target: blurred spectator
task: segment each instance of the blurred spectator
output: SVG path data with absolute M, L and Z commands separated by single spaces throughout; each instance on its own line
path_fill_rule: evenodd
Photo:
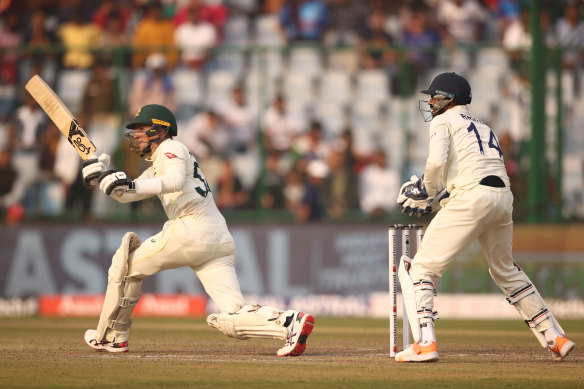
M 503 33 L 507 29 L 509 25 L 520 19 L 521 7 L 522 0 L 487 0 L 482 2 L 493 19 L 496 18 L 496 27 L 499 33 Z
M 448 44 L 466 43 L 466 44 L 478 42 L 482 39 L 483 27 L 487 17 L 486 11 L 478 1 L 474 0 L 442 0 L 437 7 L 437 17 L 444 30 L 445 34 L 444 41 Z
M 287 0 L 280 10 L 280 22 L 284 31 L 284 35 L 288 41 L 320 41 L 331 24 L 331 19 L 330 12 L 325 2 L 318 0 Z
M 123 24 L 124 23 L 121 17 L 117 14 L 113 14 L 105 20 L 105 25 L 102 29 L 102 41 L 101 41 L 104 51 L 100 53 L 101 60 L 111 63 L 115 63 L 122 66 L 127 67 L 130 62 L 130 55 L 126 52 L 126 48 L 130 43 L 130 38 Z
M 387 165 L 387 160 L 385 152 L 381 150 L 377 150 L 372 154 L 371 164 L 363 169 L 359 182 L 359 190 L 361 210 L 367 214 L 376 217 L 381 215 L 385 212 L 395 209 L 397 205 L 396 200 L 400 188 L 399 173 L 394 169 L 389 169 Z
M 281 156 L 291 151 L 295 141 L 299 134 L 302 126 L 301 120 L 298 116 L 291 112 L 286 111 L 286 106 L 284 97 L 277 95 L 272 104 L 265 112 L 263 118 L 263 130 L 265 134 L 265 145 L 268 151 L 277 155 Z
M 55 175 L 54 171 L 57 149 L 59 142 L 63 137 L 61 133 L 54 124 L 50 123 L 42 133 L 39 140 L 39 175 L 37 188 L 40 206 L 40 211 L 37 216 L 52 216 L 62 213 L 65 199 L 63 188 L 61 184 Z
M 441 40 L 440 36 L 437 31 L 431 28 L 428 22 L 428 16 L 426 12 L 417 10 L 412 13 L 410 22 L 404 27 L 403 38 L 403 44 L 410 49 L 406 53 L 407 58 L 409 82 L 409 93 L 415 91 L 419 80 L 425 80 L 427 72 L 435 65 L 435 59 L 436 55 L 434 48 Z M 398 88 L 403 88 L 404 82 L 394 75 L 392 82 L 393 87 L 399 89 L 393 91 L 395 95 L 399 91 L 404 92 Z M 403 74 L 398 76 L 403 78 Z
M 150 104 L 159 104 L 169 108 L 171 110 L 175 110 L 176 106 L 175 89 L 170 75 L 167 71 L 166 62 L 166 57 L 160 53 L 155 53 L 149 55 L 146 61 L 146 72 L 136 74 L 130 89 L 128 106 L 129 114 L 133 117 L 142 106 Z
M 512 68 L 517 70 L 521 61 L 523 61 L 524 55 L 528 52 L 531 47 L 532 39 L 529 26 L 529 11 L 526 9 L 521 12 L 520 17 L 515 18 L 510 20 L 502 35 L 502 47 L 506 50 L 509 57 Z
M 261 197 L 261 206 L 265 209 L 283 209 L 285 206 L 285 200 L 284 189 L 286 181 L 285 176 L 287 168 L 282 166 L 279 155 L 270 152 L 264 159 L 264 165 L 265 169 L 264 173 L 263 182 L 266 187 L 266 192 Z
M 14 190 L 18 174 L 12 163 L 12 151 L 8 148 L 0 150 L 0 209 L 4 212 L 9 207 L 15 203 L 11 194 Z
M 345 50 L 346 47 L 356 45 L 360 40 L 359 35 L 368 17 L 371 12 L 370 1 L 332 0 L 328 3 L 331 16 L 331 22 L 330 27 L 325 34 L 323 44 L 339 48 L 336 50 L 331 50 L 328 54 L 328 68 L 335 69 L 345 72 L 351 76 L 359 69 L 359 53 L 354 50 Z
M 529 73 L 526 65 L 523 65 L 515 72 L 511 74 L 505 85 L 504 94 L 510 101 L 508 107 L 510 112 L 509 125 L 509 133 L 513 141 L 519 143 L 527 142 L 530 137 L 530 128 L 524 124 L 530 120 L 530 112 L 531 98 Z
M 121 136 L 119 129 L 119 119 L 115 112 L 116 94 L 116 84 L 110 73 L 110 70 L 103 61 L 98 61 L 93 68 L 91 77 L 86 86 L 83 94 L 81 115 L 87 124 L 85 128 L 89 136 L 99 152 L 112 155 L 117 147 Z
M 228 156 L 230 136 L 229 131 L 217 113 L 210 109 L 194 116 L 187 124 L 184 130 L 179 135 L 181 140 L 198 159 L 205 159 L 214 155 L 224 157 Z
M 583 58 L 584 38 L 584 20 L 581 14 L 581 4 L 573 0 L 568 2 L 564 10 L 564 15 L 556 22 L 556 36 L 559 45 L 565 49 L 564 56 L 564 67 L 570 69 L 575 67 L 582 63 Z
M 333 147 L 327 160 L 330 170 L 330 174 L 327 183 L 327 191 L 329 198 L 328 212 L 332 218 L 340 218 L 347 210 L 359 207 L 358 196 L 358 189 L 357 176 L 354 172 L 354 168 L 350 165 L 346 159 L 347 155 L 342 148 Z
M 400 42 L 402 39 L 402 34 L 404 27 L 409 21 L 409 17 L 411 14 L 411 2 L 389 2 L 382 0 L 373 0 L 372 10 L 379 10 L 385 14 L 386 18 L 384 24 L 384 29 L 390 36 L 393 42 Z
M 183 142 L 196 157 L 200 165 L 211 188 L 215 189 L 217 185 L 218 177 L 222 168 L 222 159 L 227 158 L 230 153 L 230 136 L 229 131 L 217 113 L 212 110 L 208 110 L 197 114 L 189 121 L 183 130 L 179 131 L 178 135 L 179 139 Z
M 55 179 L 54 170 L 55 163 L 58 144 L 60 139 L 63 137 L 61 133 L 54 124 L 50 123 L 44 132 L 43 131 L 40 137 L 39 166 L 40 177 L 42 181 L 49 181 Z
M 258 0 L 227 0 L 229 6 L 233 12 L 246 15 L 251 15 L 255 13 L 257 8 Z M 224 1 L 222 0 L 206 0 L 211 2 L 218 1 Z
M 499 145 L 504 158 L 505 166 L 511 182 L 511 187 L 518 187 L 512 183 L 517 183 L 517 178 L 519 174 L 519 170 L 518 151 L 516 146 L 509 132 L 505 132 L 499 136 Z
M 231 96 L 227 101 L 222 102 L 217 105 L 217 111 L 229 130 L 231 139 L 230 146 L 232 153 L 231 159 L 233 167 L 245 188 L 251 191 L 253 187 L 257 182 L 260 166 L 259 162 L 258 131 L 258 116 L 257 109 L 251 105 L 246 100 L 246 95 L 241 84 L 235 87 L 232 91 Z
M 306 162 L 305 160 L 297 160 L 293 167 L 285 176 L 285 181 L 283 189 L 284 200 L 286 209 L 294 215 L 298 214 L 305 189 L 303 183 L 303 179 Z
M 81 176 L 81 160 L 73 147 L 69 143 L 66 137 L 61 136 L 57 145 L 57 148 L 54 167 L 54 174 L 60 182 L 65 198 L 65 208 L 69 211 L 80 211 L 85 221 L 89 221 L 91 214 L 91 204 L 92 194 L 91 190 L 86 187 Z M 84 122 L 79 123 L 84 126 Z
M 584 20 L 581 13 L 582 7 L 582 3 L 574 0 L 570 0 L 565 7 L 563 16 L 556 22 L 556 36 L 558 45 L 564 49 L 563 58 L 563 65 L 565 69 L 571 70 L 574 78 L 576 95 L 580 95 L 582 82 L 579 70 L 584 63 Z
M 326 160 L 330 151 L 330 146 L 324 137 L 323 129 L 321 123 L 317 121 L 313 121 L 310 126 L 309 130 L 298 138 L 294 147 L 295 152 L 302 158 L 308 161 L 315 159 L 321 159 Z
M 143 17 L 138 23 L 134 31 L 132 38 L 132 45 L 135 52 L 132 59 L 132 66 L 135 68 L 142 67 L 146 59 L 150 54 L 158 52 L 163 52 L 166 59 L 166 66 L 171 69 L 175 67 L 178 57 L 174 43 L 174 27 L 171 21 L 164 18 L 162 11 L 162 6 L 160 2 L 156 1 L 145 5 L 145 12 Z M 171 110 L 173 108 L 166 106 Z
M 17 103 L 17 91 L 16 86 L 18 79 L 18 70 L 20 54 L 18 48 L 23 44 L 23 34 L 21 28 L 21 23 L 18 15 L 14 13 L 4 15 L 4 22 L 0 29 L 0 118 L 6 117 L 15 107 Z
M 177 27 L 174 33 L 175 42 L 177 46 L 181 51 L 181 58 L 183 63 L 190 68 L 197 69 L 201 68 L 209 58 L 208 50 L 214 47 L 218 40 L 218 37 L 214 26 L 210 23 L 202 20 L 201 15 L 202 8 L 199 6 L 192 6 L 188 8 L 188 17 L 185 21 Z
M 302 222 L 323 221 L 327 216 L 327 206 L 326 195 L 324 189 L 326 180 L 329 174 L 329 168 L 323 160 L 316 159 L 309 162 L 306 166 L 306 180 L 304 184 L 303 196 L 299 206 L 296 212 L 296 220 Z
M 94 61 L 94 54 L 91 52 L 98 47 L 101 40 L 101 31 L 93 24 L 85 21 L 81 9 L 76 9 L 72 14 L 71 19 L 60 26 L 57 31 L 58 36 L 65 47 L 65 53 L 63 57 L 63 66 L 67 68 L 86 69 L 92 66 Z
M 36 73 L 40 74 L 47 82 L 51 83 L 56 77 L 56 68 L 57 64 L 55 59 L 56 55 L 52 51 L 51 44 L 55 43 L 55 37 L 45 26 L 47 19 L 45 12 L 42 10 L 36 10 L 31 14 L 30 23 L 26 25 L 25 42 L 28 46 L 25 53 L 26 60 L 22 63 L 22 69 L 21 78 L 27 80 Z
M 18 74 L 19 51 L 18 48 L 23 44 L 24 38 L 22 24 L 18 15 L 13 13 L 9 13 L 3 17 L 3 23 L 0 29 L 0 81 L 4 84 L 12 84 L 16 83 Z
M 219 176 L 217 186 L 217 194 L 215 198 L 217 205 L 220 209 L 231 209 L 244 208 L 248 203 L 250 199 L 250 194 L 243 186 L 241 181 L 236 173 L 230 159 L 224 159 L 222 170 Z
M 92 14 L 92 22 L 102 30 L 106 30 L 112 20 L 116 20 L 116 22 L 119 26 L 119 30 L 123 32 L 127 31 L 131 14 L 131 10 L 127 7 L 118 3 L 113 0 L 102 0 Z
M 5 216 L 4 221 L 6 225 L 13 225 L 17 224 L 23 220 L 26 212 L 25 208 L 19 203 L 13 205 L 6 208 Z
M 14 202 L 22 203 L 27 207 L 36 211 L 37 199 L 38 193 L 34 190 L 34 186 L 38 180 L 39 176 L 39 142 L 41 131 L 45 129 L 47 117 L 42 110 L 31 96 L 27 94 L 25 103 L 16 110 L 15 118 L 16 130 L 16 141 L 13 147 L 13 165 L 18 173 L 18 179 L 15 185 Z
M 385 12 L 380 8 L 376 8 L 367 17 L 365 22 L 360 31 L 360 41 L 362 48 L 360 62 L 363 68 L 370 69 L 388 69 L 396 62 L 397 56 L 390 46 L 392 42 L 392 37 L 385 31 L 386 16 Z
M 218 40 L 221 38 L 221 32 L 229 16 L 229 8 L 224 4 L 222 0 L 207 1 L 195 0 L 188 0 L 185 5 L 177 10 L 174 16 L 173 21 L 176 28 L 189 19 L 189 15 L 192 8 L 198 8 L 200 20 L 209 23 L 214 26 Z
M 330 0 L 329 6 L 331 17 L 331 28 L 325 35 L 324 43 L 331 45 L 355 45 L 359 39 L 359 33 L 371 13 L 370 1 L 334 0 Z
M 255 43 L 260 45 L 277 46 L 282 46 L 285 42 L 285 36 L 279 20 L 279 11 L 286 0 L 264 0 L 261 8 L 261 14 L 257 16 L 255 23 L 256 27 L 255 32 Z
M 226 101 L 220 102 L 217 107 L 217 111 L 220 115 L 228 127 L 231 133 L 233 149 L 238 153 L 244 153 L 251 149 L 255 149 L 257 145 L 257 110 L 247 103 L 243 85 L 236 85 L 231 92 L 231 98 Z
M 63 188 L 66 194 L 65 199 L 65 210 L 76 213 L 80 213 L 84 223 L 92 222 L 94 216 L 91 209 L 93 194 L 92 190 L 85 185 L 81 174 L 78 172 L 73 182 L 69 185 Z
M 364 162 L 363 162 L 365 158 L 358 151 L 354 139 L 352 131 L 349 127 L 341 133 L 340 137 L 335 140 L 335 147 L 343 152 L 345 156 L 344 157 L 345 164 L 353 169 L 353 174 L 359 174 L 363 167 Z
M 499 135 L 499 144 L 503 157 L 506 170 L 510 180 L 512 193 L 516 199 L 524 199 L 527 194 L 525 182 L 523 180 L 524 173 L 521 168 L 520 159 L 520 144 L 515 142 L 509 132 L 505 132 Z M 513 212 L 514 216 L 521 217 L 521 216 L 525 210 L 521 201 L 515 201 L 513 208 Z

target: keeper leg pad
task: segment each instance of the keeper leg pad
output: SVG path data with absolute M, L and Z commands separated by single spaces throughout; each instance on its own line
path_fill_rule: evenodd
M 552 313 L 547 307 L 543 299 L 532 284 L 528 283 L 510 294 L 506 298 L 508 302 L 516 308 L 526 323 L 543 347 L 547 349 L 548 345 L 543 332 L 551 327 L 555 327 L 556 331 L 563 336 L 565 335 L 563 330 Z
M 420 342 L 420 326 L 417 313 L 416 298 L 413 283 L 408 272 L 411 264 L 411 259 L 404 255 L 400 258 L 400 262 L 398 272 L 398 277 L 400 282 L 403 301 L 413 338 L 415 342 Z
M 106 335 L 113 333 L 107 329 L 114 330 L 123 337 L 127 337 L 127 333 L 131 325 L 130 317 L 132 312 L 140 297 L 142 280 L 130 279 L 127 278 L 129 255 L 139 247 L 141 243 L 139 237 L 134 232 L 128 232 L 124 236 L 120 247 L 113 256 L 111 265 L 108 272 L 108 284 L 102 310 L 96 332 L 96 339 L 99 341 L 106 340 Z M 118 340 L 126 340 L 128 339 L 121 339 L 118 335 Z
M 549 310 L 543 299 L 533 284 L 529 283 L 528 284 L 511 293 L 507 298 L 508 303 L 525 312 L 527 317 L 526 322 L 530 327 L 535 328 L 539 331 L 542 332 L 554 326 L 560 334 L 564 334 L 563 330 L 552 313 Z
M 251 305 L 246 305 L 231 313 L 224 313 L 212 314 L 207 317 L 207 324 L 221 331 L 227 336 L 242 340 L 253 338 L 271 338 L 287 340 L 287 315 L 283 312 L 269 306 Z

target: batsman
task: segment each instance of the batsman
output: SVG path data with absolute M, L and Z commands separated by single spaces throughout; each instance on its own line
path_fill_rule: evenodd
M 439 357 L 434 330 L 434 320 L 437 316 L 433 301 L 436 291 L 433 279 L 442 276 L 447 265 L 477 239 L 488 264 L 491 277 L 507 297 L 507 301 L 516 308 L 543 347 L 550 350 L 554 360 L 561 361 L 574 349 L 575 344 L 569 340 L 531 281 L 512 258 L 513 223 L 512 219 L 513 197 L 497 136 L 487 125 L 472 114 L 467 106 L 472 100 L 471 87 L 465 78 L 455 73 L 443 73 L 436 76 L 422 93 L 430 96 L 429 100 L 420 102 L 419 107 L 427 121 L 431 121 L 429 129 L 429 151 L 424 174 L 421 178 L 414 176 L 402 186 L 397 200 L 405 214 L 420 216 L 433 212 L 437 213 L 427 228 L 424 238 L 413 259 L 402 256 L 398 274 L 402 288 L 407 315 L 415 342 L 394 357 L 400 362 L 416 362 L 437 361 Z
M 82 172 L 86 185 L 98 185 L 105 194 L 122 203 L 137 201 L 153 196 L 159 198 L 169 219 L 159 233 L 143 241 L 133 232 L 126 233 L 119 248 L 113 256 L 108 273 L 108 283 L 103 306 L 96 329 L 87 330 L 84 337 L 86 344 L 93 349 L 116 353 L 129 352 L 129 332 L 132 325 L 131 315 L 140 298 L 143 278 L 165 270 L 188 266 L 196 273 L 207 293 L 222 312 L 207 316 L 207 323 L 230 337 L 239 339 L 260 338 L 276 338 L 286 342 L 277 352 L 278 356 L 299 356 L 305 351 L 306 341 L 313 328 L 314 320 L 312 315 L 292 310 L 280 310 L 269 306 L 249 305 L 242 296 L 235 269 L 235 245 L 224 218 L 214 202 L 212 193 L 196 159 L 181 142 L 172 138 L 177 135 L 177 124 L 173 113 L 164 106 L 153 104 L 141 108 L 132 122 L 126 126 L 130 131 L 125 134 L 131 149 L 153 164 L 134 180 L 121 170 L 106 170 L 109 157 L 105 155 L 85 161 Z

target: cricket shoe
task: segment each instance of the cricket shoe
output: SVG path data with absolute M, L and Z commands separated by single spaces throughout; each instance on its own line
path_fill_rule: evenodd
M 312 315 L 296 311 L 292 311 L 291 315 L 287 317 L 285 325 L 288 329 L 288 336 L 284 347 L 280 348 L 277 352 L 277 356 L 281 357 L 288 356 L 298 356 L 304 353 L 306 346 L 306 342 L 313 329 L 315 321 Z
M 559 336 L 554 340 L 548 343 L 548 347 L 551 352 L 553 356 L 555 361 L 563 361 L 574 348 L 576 344 L 565 337 Z
M 429 346 L 423 346 L 417 343 L 417 342 L 411 345 L 402 351 L 396 354 L 395 359 L 399 362 L 433 362 L 439 360 L 439 355 L 437 352 L 437 346 L 434 340 Z
M 128 341 L 120 342 L 115 342 L 115 338 L 113 342 L 105 341 L 97 341 L 95 336 L 97 331 L 93 329 L 89 329 L 85 332 L 84 339 L 87 345 L 93 349 L 99 351 L 107 351 L 113 353 L 122 353 L 129 352 L 129 346 Z

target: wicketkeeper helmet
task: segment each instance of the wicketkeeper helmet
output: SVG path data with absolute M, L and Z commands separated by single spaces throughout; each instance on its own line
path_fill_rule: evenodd
M 472 94 L 470 85 L 466 79 L 460 75 L 453 72 L 448 73 L 442 73 L 436 76 L 432 81 L 428 89 L 420 91 L 421 93 L 430 95 L 431 96 L 440 95 L 452 99 L 459 104 L 470 104 L 472 100 Z

